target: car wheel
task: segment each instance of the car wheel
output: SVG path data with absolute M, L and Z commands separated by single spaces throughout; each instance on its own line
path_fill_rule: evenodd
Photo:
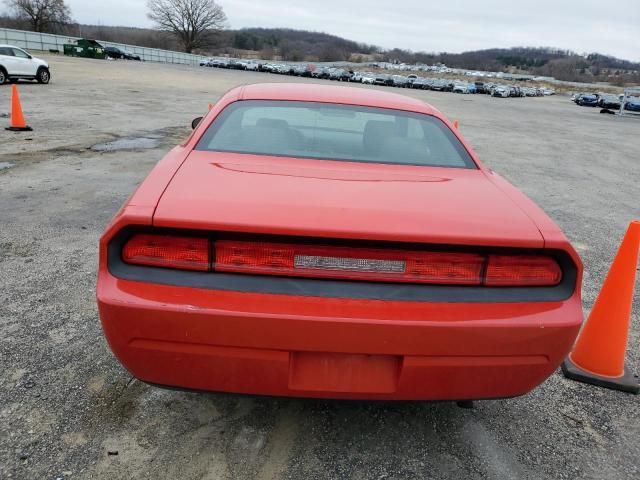
M 7 75 L 5 70 L 2 68 L 0 68 L 0 85 L 4 84 L 5 83 L 7 79 Z
M 37 73 L 36 79 L 38 83 L 43 84 L 48 84 L 50 80 L 50 73 L 48 69 L 46 68 L 40 68 Z

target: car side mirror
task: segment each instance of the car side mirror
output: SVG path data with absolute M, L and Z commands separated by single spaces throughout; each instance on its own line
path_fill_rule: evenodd
M 202 121 L 203 117 L 198 117 L 194 119 L 193 118 L 191 125 L 193 130 L 194 129 L 199 125 L 199 123 Z

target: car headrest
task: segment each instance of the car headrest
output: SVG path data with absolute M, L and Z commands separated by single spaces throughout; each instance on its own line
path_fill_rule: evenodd
M 260 152 L 267 154 L 289 152 L 299 149 L 301 143 L 296 131 L 288 128 L 268 127 L 255 125 L 242 128 L 238 133 L 240 134 L 234 138 L 234 142 L 238 142 L 242 143 L 244 147 L 251 151 Z
M 363 136 L 363 143 L 364 149 L 367 154 L 378 155 L 385 140 L 392 136 L 396 135 L 396 124 L 393 122 L 385 121 L 369 120 L 365 125 Z
M 259 118 L 256 123 L 256 126 L 266 128 L 288 129 L 289 125 L 287 121 L 282 119 L 263 118 Z
M 425 141 L 421 139 L 412 139 L 394 136 L 386 138 L 382 143 L 381 148 L 382 156 L 387 159 L 396 159 L 400 162 L 419 164 L 429 164 L 430 151 Z

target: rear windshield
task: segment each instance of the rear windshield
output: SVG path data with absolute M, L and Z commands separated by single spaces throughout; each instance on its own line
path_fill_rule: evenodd
M 309 102 L 267 101 L 239 101 L 231 104 L 216 118 L 198 143 L 196 150 L 230 152 L 251 154 L 378 163 L 466 168 L 477 168 L 464 147 L 447 126 L 438 118 L 427 115 L 388 109 Z

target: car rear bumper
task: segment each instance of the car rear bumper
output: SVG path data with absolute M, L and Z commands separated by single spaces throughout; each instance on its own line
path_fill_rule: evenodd
M 582 320 L 582 313 L 578 294 L 565 301 L 544 303 L 478 304 L 400 302 L 306 297 L 221 291 L 151 284 L 114 278 L 107 270 L 99 274 L 97 294 L 100 316 L 106 337 L 116 357 L 136 377 L 148 383 L 191 389 L 284 396 L 361 399 L 434 400 L 454 400 L 510 397 L 524 394 L 543 382 L 559 365 L 573 344 Z

